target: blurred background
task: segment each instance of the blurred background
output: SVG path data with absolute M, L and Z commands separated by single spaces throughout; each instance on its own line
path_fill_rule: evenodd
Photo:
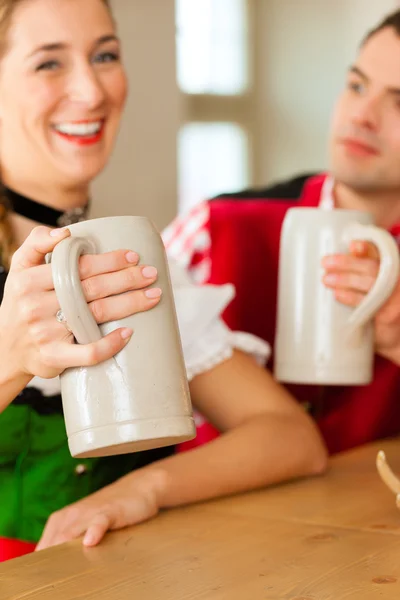
M 353 60 L 359 43 L 365 33 L 389 12 L 400 6 L 398 0 L 114 0 L 113 7 L 123 45 L 124 59 L 130 82 L 130 94 L 118 142 L 109 168 L 97 181 L 94 192 L 96 199 L 95 216 L 110 214 L 133 214 L 150 216 L 160 229 L 168 224 L 177 213 L 186 211 L 200 200 L 222 192 L 233 191 L 249 186 L 260 186 L 297 173 L 324 169 L 326 165 L 326 144 L 330 115 L 337 94 L 343 85 L 346 70 Z

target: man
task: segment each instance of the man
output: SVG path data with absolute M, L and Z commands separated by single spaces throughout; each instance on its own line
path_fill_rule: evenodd
M 363 41 L 354 65 L 349 69 L 346 85 L 338 100 L 333 117 L 329 144 L 331 165 L 329 174 L 298 177 L 288 182 L 262 190 L 225 195 L 196 207 L 187 217 L 172 224 L 164 234 L 168 252 L 188 268 L 196 281 L 218 283 L 233 282 L 237 289 L 237 296 L 224 315 L 230 327 L 254 333 L 273 344 L 275 333 L 277 279 L 280 231 L 287 209 L 293 206 L 332 206 L 340 208 L 368 210 L 373 214 L 378 225 L 386 228 L 400 239 L 400 11 L 396 11 L 379 24 Z M 368 387 L 288 386 L 289 390 L 310 409 L 320 428 L 330 452 L 336 452 L 376 439 L 400 433 L 400 282 L 391 298 L 375 317 L 376 358 L 374 380 Z M 376 254 L 370 245 L 358 242 L 353 244 L 348 255 L 326 257 L 324 283 L 332 289 L 338 301 L 355 307 L 375 282 L 378 266 Z

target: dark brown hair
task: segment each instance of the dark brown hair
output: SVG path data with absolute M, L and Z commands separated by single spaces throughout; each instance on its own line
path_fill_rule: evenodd
M 373 36 L 379 32 L 387 28 L 391 28 L 394 29 L 396 34 L 400 37 L 400 10 L 391 13 L 384 18 L 376 27 L 369 31 L 362 41 L 361 46 L 362 46 Z

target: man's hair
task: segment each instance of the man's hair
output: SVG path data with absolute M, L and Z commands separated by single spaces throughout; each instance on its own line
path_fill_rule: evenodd
M 362 41 L 361 46 L 362 46 L 373 36 L 377 33 L 387 28 L 393 28 L 395 32 L 400 38 L 400 10 L 396 10 L 398 11 L 393 12 L 384 18 L 376 27 L 369 31 Z

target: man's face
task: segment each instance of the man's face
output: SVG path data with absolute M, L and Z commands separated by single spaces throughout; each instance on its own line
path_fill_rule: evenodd
M 330 148 L 331 170 L 337 180 L 357 191 L 376 193 L 375 192 L 400 191 L 400 38 L 393 28 L 386 28 L 373 35 L 364 45 L 348 74 L 346 87 L 339 97 L 333 116 L 330 138 Z

